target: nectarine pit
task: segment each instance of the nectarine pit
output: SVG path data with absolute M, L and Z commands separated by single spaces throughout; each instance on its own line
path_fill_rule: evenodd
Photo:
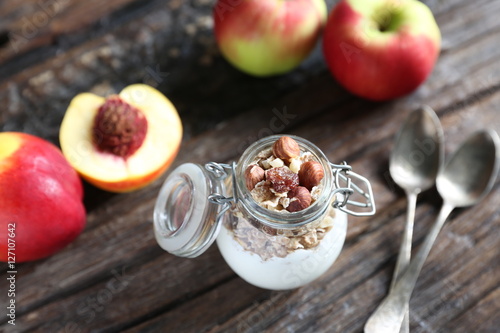
M 140 148 L 145 138 L 147 132 L 148 124 L 144 115 L 140 110 L 124 101 L 119 96 L 115 95 L 107 98 L 105 102 L 100 106 L 94 121 L 92 131 L 93 141 L 99 151 L 107 152 L 123 158 L 127 158 Z

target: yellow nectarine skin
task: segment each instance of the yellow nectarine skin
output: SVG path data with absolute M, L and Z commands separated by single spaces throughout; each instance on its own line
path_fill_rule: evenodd
M 2 132 L 0 136 L 0 260 L 21 262 L 39 259 L 50 255 L 63 248 L 76 238 L 84 228 L 86 219 L 84 206 L 82 202 L 83 194 L 83 189 L 81 181 L 74 169 L 67 162 L 59 149 L 47 141 L 28 134 L 12 132 Z M 8 238 L 15 240 L 15 247 L 13 251 L 8 251 Z
M 174 106 L 164 95 L 152 87 L 142 84 L 135 84 L 125 88 L 118 95 L 120 99 L 141 112 L 147 120 L 147 132 L 141 146 L 129 156 L 119 156 L 99 148 L 93 134 L 93 126 L 100 107 L 106 102 L 105 98 L 89 93 L 82 93 L 74 97 L 67 110 L 61 125 L 60 134 L 60 142 L 62 150 L 69 162 L 80 174 L 83 178 L 97 187 L 111 192 L 129 192 L 146 186 L 162 175 L 174 160 L 178 152 L 182 138 L 182 123 Z

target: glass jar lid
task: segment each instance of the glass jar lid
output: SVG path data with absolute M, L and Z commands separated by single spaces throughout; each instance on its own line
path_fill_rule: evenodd
M 192 163 L 185 163 L 174 169 L 164 182 L 157 199 L 154 210 L 154 229 L 156 240 L 161 247 L 168 252 L 181 257 L 196 257 L 206 251 L 215 240 L 220 229 L 223 214 L 228 209 L 230 204 L 225 205 L 206 198 L 220 197 L 225 198 L 226 192 L 223 180 L 228 176 L 224 170 L 210 170 L 209 165 L 205 167 Z

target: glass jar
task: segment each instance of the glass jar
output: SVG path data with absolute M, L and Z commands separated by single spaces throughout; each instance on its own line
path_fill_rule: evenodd
M 165 250 L 175 255 L 185 257 L 195 257 L 201 254 L 216 240 L 220 251 L 227 263 L 241 278 L 258 287 L 275 290 L 293 289 L 311 282 L 327 271 L 339 255 L 345 239 L 347 227 L 347 214 L 360 215 L 373 215 L 375 210 L 371 186 L 367 180 L 353 172 L 348 165 L 332 165 L 320 149 L 305 139 L 290 135 L 298 144 L 302 154 L 307 153 L 309 159 L 319 162 L 325 172 L 320 184 L 313 191 L 313 202 L 308 208 L 295 212 L 270 209 L 256 200 L 246 185 L 245 170 L 263 152 L 268 151 L 280 136 L 270 136 L 256 142 L 246 149 L 237 163 L 229 164 L 208 163 L 204 166 L 190 163 L 183 164 L 173 170 L 161 188 L 154 210 L 154 229 L 157 242 Z M 345 207 L 349 203 L 355 206 L 368 208 L 368 212 L 353 212 Z M 366 202 L 356 202 L 348 199 L 356 191 Z M 351 181 L 353 176 L 365 185 L 365 190 Z M 346 182 L 346 188 L 341 185 L 342 181 Z

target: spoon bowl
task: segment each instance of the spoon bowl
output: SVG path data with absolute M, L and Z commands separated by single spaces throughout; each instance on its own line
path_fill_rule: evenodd
M 499 165 L 496 151 L 500 141 L 497 133 L 491 130 L 476 132 L 468 138 L 451 158 L 437 178 L 436 185 L 439 192 L 445 201 L 456 207 L 464 207 L 472 205 L 481 200 L 491 189 L 498 171 Z
M 440 168 L 444 153 L 442 144 L 443 140 L 443 131 L 438 118 L 434 111 L 428 105 L 411 113 L 401 128 L 396 138 L 395 143 L 390 159 L 389 168 L 391 176 L 397 185 L 405 190 L 419 193 L 431 187 L 434 183 L 437 175 Z

